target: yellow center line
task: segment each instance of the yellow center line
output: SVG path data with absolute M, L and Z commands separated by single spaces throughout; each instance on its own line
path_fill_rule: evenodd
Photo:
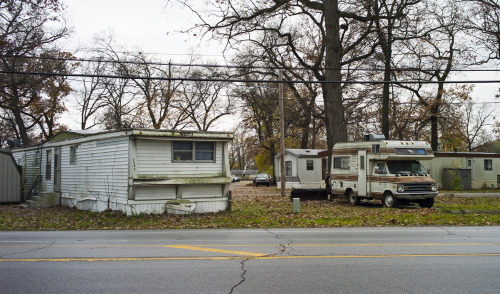
M 211 252 L 223 253 L 240 255 L 245 256 L 265 256 L 268 254 L 255 253 L 239 251 L 221 250 L 223 249 L 206 248 L 198 247 L 187 245 L 169 245 L 163 247 L 182 249 Z
M 223 260 L 246 259 L 273 260 L 276 259 L 322 259 L 345 258 L 394 258 L 417 257 L 463 257 L 486 256 L 500 256 L 500 253 L 488 253 L 486 254 L 412 254 L 390 255 L 337 255 L 315 256 L 256 256 L 224 257 L 161 257 L 141 258 L 133 257 L 129 258 L 123 257 L 125 258 L 49 258 L 45 259 L 41 258 L 15 259 L 0 259 L 0 262 L 37 262 L 41 261 L 50 262 L 88 261 L 155 261 L 178 260 Z
M 359 246 L 357 247 L 365 246 L 369 247 L 376 246 L 483 246 L 500 245 L 500 243 L 417 243 L 413 244 L 395 243 L 346 243 L 344 244 L 290 244 L 286 247 L 342 247 Z M 55 244 L 51 245 L 47 244 L 37 244 L 23 245 L 0 245 L 0 248 L 5 247 L 5 248 L 12 247 L 39 247 L 43 246 L 54 247 L 170 247 L 174 248 L 176 246 L 193 246 L 191 245 L 163 245 L 125 244 L 121 245 L 91 244 L 84 245 L 84 244 L 67 245 Z M 200 244 L 192 247 L 272 247 L 281 246 L 281 244 L 234 244 L 230 245 L 214 244 L 206 244 L 208 245 Z M 195 250 L 201 250 L 200 248 Z

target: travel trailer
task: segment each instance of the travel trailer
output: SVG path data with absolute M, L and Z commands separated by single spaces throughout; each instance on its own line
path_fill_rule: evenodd
M 336 143 L 333 149 L 331 176 L 332 194 L 342 194 L 349 198 L 351 204 L 356 205 L 363 199 L 376 199 L 381 200 L 385 207 L 395 208 L 400 204 L 417 203 L 422 207 L 431 208 L 434 203 L 434 199 L 438 194 L 436 181 L 432 179 L 420 163 L 420 161 L 433 159 L 434 155 L 429 143 L 421 141 L 403 141 L 385 140 L 382 135 L 369 135 L 362 142 Z

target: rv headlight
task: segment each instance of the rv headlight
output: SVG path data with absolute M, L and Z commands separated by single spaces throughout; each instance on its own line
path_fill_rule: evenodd
M 404 187 L 405 188 L 403 184 L 398 184 L 397 187 L 397 192 L 404 192 L 405 191 Z
M 433 192 L 437 192 L 437 185 L 436 184 L 432 184 L 431 187 L 431 191 Z

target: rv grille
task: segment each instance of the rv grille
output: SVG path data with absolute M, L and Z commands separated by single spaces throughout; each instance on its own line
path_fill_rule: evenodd
M 404 191 L 407 192 L 411 192 L 428 191 L 432 191 L 432 184 L 406 184 L 404 187 Z

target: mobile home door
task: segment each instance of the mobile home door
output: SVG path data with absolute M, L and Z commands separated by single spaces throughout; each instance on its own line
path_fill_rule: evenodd
M 367 192 L 367 169 L 366 150 L 359 150 L 358 153 L 358 195 L 362 196 L 366 196 Z

